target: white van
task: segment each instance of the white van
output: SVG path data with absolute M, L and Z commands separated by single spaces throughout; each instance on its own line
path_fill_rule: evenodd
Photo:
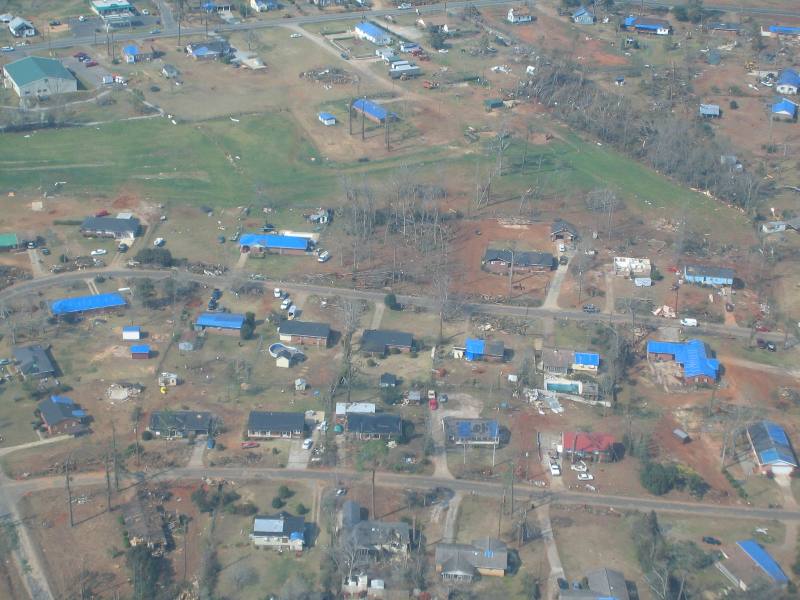
M 557 462 L 553 461 L 552 460 L 549 464 L 549 468 L 552 476 L 560 476 L 561 474 L 561 470 L 560 466 Z
M 689 327 L 697 327 L 698 323 L 697 319 L 691 318 L 682 318 L 680 322 L 682 326 Z
M 331 256 L 329 252 L 330 251 L 324 250 L 318 255 L 317 261 L 321 263 L 327 262 L 331 257 Z
M 290 298 L 286 297 L 281 304 L 281 310 L 287 310 L 291 305 L 292 307 L 292 302 Z

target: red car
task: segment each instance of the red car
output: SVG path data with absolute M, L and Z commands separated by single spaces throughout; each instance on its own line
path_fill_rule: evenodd
M 98 62 L 94 61 L 90 61 L 86 63 L 86 67 L 94 67 L 98 65 Z
M 109 216 L 110 212 L 107 210 L 104 209 L 95 214 L 95 217 L 102 217 Z
M 241 442 L 241 448 L 244 449 L 250 449 L 259 447 L 259 443 L 257 442 L 251 441 Z
M 758 332 L 769 332 L 771 331 L 770 328 L 764 325 L 757 325 L 754 329 Z

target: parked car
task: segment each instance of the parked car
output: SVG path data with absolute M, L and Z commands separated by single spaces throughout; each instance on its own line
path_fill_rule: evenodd
M 207 449 L 209 449 L 210 450 L 215 448 L 215 441 L 213 438 L 209 438 L 207 441 Z
M 558 577 L 560 578 L 557 578 L 557 584 L 559 589 L 562 590 L 567 590 L 569 589 L 569 585 L 567 581 L 563 578 Z
M 295 39 L 303 37 L 301 33 L 292 33 L 290 36 L 291 39 Z
M 317 261 L 321 263 L 327 262 L 331 257 L 330 253 L 326 250 L 323 250 L 318 256 Z
M 767 341 L 769 342 L 766 342 L 766 349 L 771 352 L 776 352 L 777 350 L 777 346 L 772 342 Z
M 209 311 L 213 311 L 217 309 L 218 308 L 218 304 L 216 300 L 212 299 L 210 299 L 208 303 L 207 308 Z
M 698 322 L 697 319 L 693 318 L 682 318 L 679 323 L 685 327 L 694 327 L 698 326 Z
M 161 30 L 159 29 L 152 29 L 154 30 L 150 30 L 149 33 L 151 35 L 155 35 L 161 33 Z
M 710 536 L 703 536 L 702 539 L 703 542 L 712 545 L 721 545 L 721 541 L 718 539 L 714 537 Z
M 734 312 L 735 306 L 734 304 L 730 303 L 726 303 L 725 306 L 725 310 L 728 312 Z
M 304 440 L 302 444 L 302 448 L 305 450 L 309 450 L 312 448 L 313 444 L 313 439 L 309 438 L 308 438 Z
M 254 441 L 245 441 L 241 442 L 241 448 L 244 449 L 251 449 L 259 447 L 259 443 Z
M 438 400 L 442 403 L 447 403 L 449 398 L 447 394 L 439 394 Z
M 289 296 L 285 297 L 280 306 L 281 310 L 286 310 L 293 304 Z
M 756 340 L 756 344 L 757 348 L 762 349 L 762 350 L 767 348 L 766 341 L 760 338 L 759 338 L 757 339 Z
M 559 259 L 559 265 L 567 265 L 569 261 L 568 257 L 566 255 L 562 255 Z
M 90 252 L 91 257 L 92 256 L 102 256 L 107 254 L 107 250 L 103 249 L 95 249 Z
M 412 4 L 408 3 L 402 3 L 398 5 L 398 9 L 405 10 L 411 9 L 412 8 Z
M 283 294 L 282 290 L 279 288 L 274 288 L 273 293 L 274 298 L 281 298 Z
M 594 476 L 592 474 L 585 472 L 580 472 L 582 473 L 578 473 L 577 478 L 580 481 L 590 481 L 594 480 Z
M 599 311 L 599 309 L 593 304 L 587 304 L 583 306 L 583 312 L 591 314 L 600 312 Z
M 347 488 L 341 487 L 342 488 L 337 488 L 336 492 L 336 496 L 342 496 L 347 494 Z
M 44 247 L 40 249 L 43 255 L 47 256 L 51 254 L 51 252 L 49 248 Z
M 215 300 L 219 300 L 222 296 L 222 291 L 217 288 L 216 288 L 212 291 L 211 295 L 211 298 Z
M 556 476 L 560 476 L 561 474 L 561 470 L 560 465 L 556 462 L 554 461 L 550 461 L 549 465 L 549 469 L 551 473 L 551 475 Z
M 16 49 L 12 46 L 2 46 L 4 47 L 0 48 L 0 51 L 5 52 L 12 52 Z
M 93 67 L 98 66 L 98 62 L 94 61 L 88 61 L 90 62 L 86 62 L 86 67 Z
M 165 243 L 165 239 L 161 237 L 159 237 L 154 240 L 153 245 L 156 247 L 160 247 L 164 245 Z
M 127 243 L 121 242 L 118 246 L 118 250 L 120 253 L 124 253 L 128 251 L 129 247 Z
M 571 470 L 581 473 L 583 473 L 587 471 L 587 467 L 585 463 L 581 460 L 580 462 L 570 465 Z

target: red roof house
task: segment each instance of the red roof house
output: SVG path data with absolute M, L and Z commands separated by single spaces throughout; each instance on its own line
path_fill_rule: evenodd
M 608 434 L 591 432 L 562 432 L 562 452 L 566 455 L 581 459 L 588 459 L 598 461 L 611 461 L 615 459 L 615 449 L 616 441 L 614 436 Z

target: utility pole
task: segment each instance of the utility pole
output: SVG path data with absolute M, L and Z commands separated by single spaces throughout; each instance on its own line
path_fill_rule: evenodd
M 373 464 L 371 476 L 371 511 L 372 509 L 371 517 L 373 520 L 376 519 L 375 508 L 375 468 Z
M 71 491 L 70 484 L 70 473 L 69 475 L 70 463 L 71 457 L 68 457 L 65 466 L 65 473 L 66 487 L 68 498 L 69 517 L 70 527 L 74 527 L 74 519 L 72 501 Z
M 107 489 L 107 512 L 111 512 L 111 485 L 110 476 L 109 461 L 109 457 L 110 456 L 106 455 L 105 466 L 105 470 Z
M 509 286 L 508 299 L 511 300 L 513 295 L 513 281 L 515 261 L 515 254 L 514 249 L 510 249 L 509 251 L 511 255 L 510 267 L 509 274 Z
M 187 556 L 188 550 L 187 542 L 188 538 L 188 531 L 189 523 L 188 518 L 184 525 L 184 542 L 183 546 L 184 551 L 183 562 L 183 581 L 186 582 L 187 570 L 187 564 L 188 560 Z
M 361 135 L 362 141 L 365 140 L 365 123 L 366 105 L 362 106 L 362 120 Z
M 112 448 L 113 464 L 115 488 L 118 493 L 120 489 L 119 484 L 118 462 L 116 445 L 115 426 L 113 419 L 112 421 Z

